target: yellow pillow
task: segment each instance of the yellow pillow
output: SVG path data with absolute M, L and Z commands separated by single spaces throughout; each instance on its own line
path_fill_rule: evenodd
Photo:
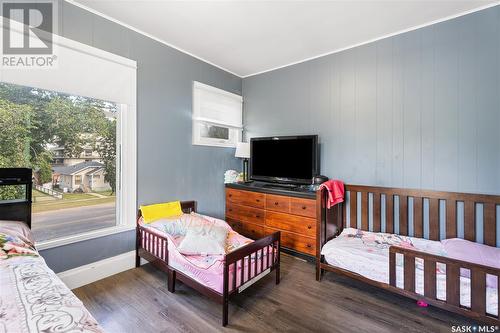
M 149 223 L 162 218 L 168 218 L 181 216 L 183 213 L 181 207 L 180 201 L 175 201 L 171 202 L 150 205 L 140 206 L 141 213 L 145 223 Z

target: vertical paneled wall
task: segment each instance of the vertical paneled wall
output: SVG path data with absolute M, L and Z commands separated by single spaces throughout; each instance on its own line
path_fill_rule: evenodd
M 492 8 L 314 60 L 244 79 L 243 84 L 245 129 L 247 137 L 273 135 L 300 134 L 319 134 L 321 145 L 321 167 L 323 175 L 343 179 L 346 183 L 465 192 L 500 194 L 500 6 Z
M 231 74 L 117 24 L 65 2 L 61 2 L 60 35 L 137 61 L 138 167 L 138 204 L 145 204 L 177 199 L 186 200 L 193 199 L 198 201 L 200 211 L 220 217 L 224 215 L 224 195 L 223 176 L 226 169 L 241 167 L 240 161 L 234 157 L 234 149 L 228 148 L 195 146 L 191 145 L 192 129 L 192 81 L 199 81 L 241 95 L 241 79 Z
M 63 36 L 137 61 L 138 171 L 138 205 L 173 200 L 197 200 L 200 211 L 221 218 L 224 214 L 224 193 L 223 176 L 225 169 L 241 169 L 241 162 L 234 157 L 234 149 L 213 147 L 192 146 L 191 141 L 191 126 L 192 85 L 193 79 L 241 95 L 241 79 L 233 75 L 130 30 L 120 25 L 93 14 L 66 2 L 60 1 L 59 33 Z M 123 233 L 46 250 L 41 252 L 51 268 L 59 272 L 120 254 L 135 249 L 135 231 Z

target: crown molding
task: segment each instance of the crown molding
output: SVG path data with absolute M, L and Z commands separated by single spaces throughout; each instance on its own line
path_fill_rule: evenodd
M 176 50 L 199 60 L 222 70 L 238 77 L 242 78 L 243 76 L 223 67 L 209 61 L 172 44 L 165 41 L 166 40 L 161 39 L 139 29 L 121 21 L 103 13 L 89 7 L 78 2 L 74 0 L 63 0 L 70 4 L 92 13 L 103 18 L 120 25 L 126 28 L 138 33 L 155 41 L 165 45 Z
M 364 45 L 422 28 L 450 20 L 476 12 L 500 5 L 500 1 L 496 1 L 492 3 L 435 20 L 422 24 L 418 25 L 392 33 L 384 35 L 345 47 L 326 52 L 321 54 L 296 61 L 250 74 L 246 75 L 241 75 L 209 61 L 152 35 L 100 12 L 77 2 L 77 0 L 63 0 L 66 2 L 88 11 L 127 28 L 163 44 L 211 65 L 234 75 L 241 78 L 247 78 L 295 65 L 319 58 L 337 53 Z

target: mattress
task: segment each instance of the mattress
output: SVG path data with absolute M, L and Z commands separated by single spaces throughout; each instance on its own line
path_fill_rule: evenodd
M 347 227 L 337 238 L 331 240 L 324 245 L 321 252 L 328 264 L 356 273 L 372 280 L 384 283 L 389 283 L 389 247 L 393 245 L 410 248 L 429 253 L 442 256 L 448 256 L 441 242 L 417 238 L 384 233 L 377 233 L 359 230 Z M 486 292 L 486 312 L 494 316 L 498 316 L 498 297 L 496 277 L 488 275 L 488 279 L 495 279 L 494 283 L 488 284 Z M 436 287 L 437 299 L 446 300 L 446 265 L 437 263 Z M 470 307 L 471 302 L 470 298 L 471 286 L 470 279 L 465 276 L 460 276 L 460 304 L 465 307 Z M 416 258 L 415 281 L 416 279 L 415 289 L 416 293 L 424 295 L 424 268 L 422 259 Z M 396 284 L 397 288 L 403 288 L 404 266 L 402 255 L 396 254 Z
M 35 241 L 31 232 L 29 228 L 24 222 L 4 220 L 0 220 L 0 233 L 20 237 L 26 241 L 34 244 Z
M 181 272 L 203 285 L 210 288 L 219 293 L 223 293 L 223 281 L 224 259 L 224 255 L 184 255 L 179 252 L 177 248 L 178 244 L 182 241 L 183 236 L 177 235 L 172 235 L 162 230 L 159 224 L 152 225 L 143 223 L 141 220 L 140 224 L 145 227 L 151 232 L 164 237 L 168 238 L 168 262 L 169 266 L 176 270 Z M 238 286 L 248 281 L 248 271 L 250 268 L 250 276 L 254 276 L 261 273 L 261 260 L 264 260 L 264 268 L 265 262 L 271 254 L 272 248 L 268 247 L 264 249 L 263 254 L 259 253 L 250 256 L 250 261 L 245 257 L 243 268 L 244 272 L 243 282 L 241 279 L 241 273 L 242 265 L 240 260 L 236 266 L 236 285 Z M 230 252 L 254 241 L 233 231 L 225 221 L 207 216 L 199 214 L 197 214 L 217 224 L 226 226 L 230 230 L 228 234 L 227 246 Z M 232 264 L 229 268 L 229 291 L 233 291 L 234 267 Z M 148 241 L 147 234 L 146 241 Z
M 7 223 L 0 221 L 0 285 L 0 332 L 28 333 L 33 332 L 104 332 L 81 302 L 46 264 L 44 260 L 36 251 L 28 239 L 32 238 L 28 228 L 19 222 Z

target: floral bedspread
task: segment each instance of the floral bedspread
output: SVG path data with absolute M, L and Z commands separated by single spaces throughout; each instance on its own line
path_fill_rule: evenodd
M 30 244 L 24 243 L 17 238 L 8 237 L 3 234 L 0 244 L 0 333 L 67 332 L 103 332 L 101 327 L 85 308 L 81 302 L 46 264 Z

